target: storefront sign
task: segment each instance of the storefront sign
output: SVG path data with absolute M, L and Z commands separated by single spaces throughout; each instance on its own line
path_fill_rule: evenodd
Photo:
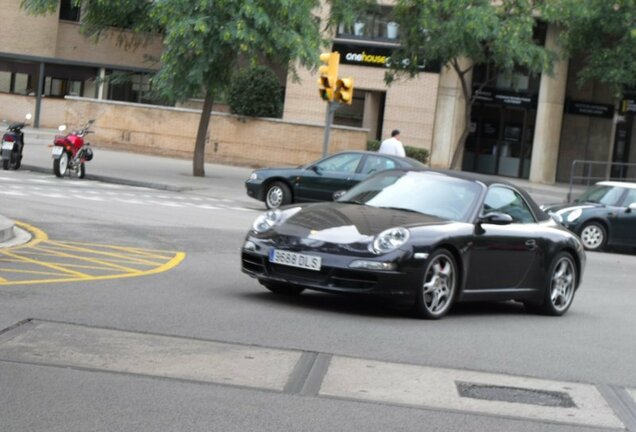
M 593 117 L 612 118 L 614 114 L 614 107 L 611 105 L 580 101 L 568 100 L 566 103 L 566 113 L 571 114 L 589 116 Z
M 481 101 L 491 102 L 502 105 L 524 107 L 536 107 L 536 95 L 532 95 L 501 90 L 495 89 L 484 89 L 480 90 L 475 90 L 475 99 Z
M 621 113 L 636 112 L 636 99 L 632 98 L 626 98 L 621 101 L 620 108 Z
M 331 51 L 338 51 L 340 54 L 340 63 L 362 66 L 387 68 L 391 66 L 391 57 L 393 53 L 393 49 L 388 47 L 348 44 L 338 43 L 334 43 Z M 421 65 L 418 69 L 430 72 L 439 72 L 441 68 L 431 65 L 427 67 Z

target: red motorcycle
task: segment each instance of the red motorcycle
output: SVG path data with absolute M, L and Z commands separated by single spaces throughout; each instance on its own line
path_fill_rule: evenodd
M 75 130 L 65 136 L 61 135 L 56 136 L 54 142 L 52 151 L 53 165 L 53 171 L 57 177 L 64 177 L 67 173 L 72 172 L 79 178 L 85 178 L 85 163 L 93 159 L 93 152 L 90 147 L 90 143 L 85 142 L 85 136 L 93 132 L 89 130 L 90 126 L 94 123 L 94 120 L 89 120 L 83 128 Z M 62 125 L 57 129 L 61 132 L 66 131 L 66 126 Z

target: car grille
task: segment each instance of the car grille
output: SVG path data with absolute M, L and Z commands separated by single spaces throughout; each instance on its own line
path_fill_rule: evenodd
M 257 274 L 277 276 L 288 279 L 300 284 L 304 283 L 329 287 L 345 289 L 356 289 L 365 290 L 374 288 L 377 283 L 377 276 L 372 273 L 329 267 L 323 267 L 320 271 L 316 271 L 271 263 L 262 256 L 242 252 L 242 264 L 245 271 Z

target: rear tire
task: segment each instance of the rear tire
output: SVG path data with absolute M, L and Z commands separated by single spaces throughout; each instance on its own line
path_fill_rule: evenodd
M 278 283 L 268 282 L 266 283 L 262 283 L 266 288 L 272 292 L 280 295 L 291 296 L 299 295 L 305 288 L 297 286 L 283 283 Z
M 64 151 L 60 156 L 60 157 L 54 160 L 53 166 L 54 174 L 58 177 L 64 177 L 68 169 L 68 154 Z
M 531 313 L 553 316 L 560 316 L 566 313 L 572 303 L 576 289 L 578 277 L 577 268 L 573 258 L 570 253 L 564 252 L 560 252 L 554 259 L 550 266 L 543 300 L 543 304 L 529 303 L 524 303 L 526 310 Z
M 7 159 L 3 159 L 2 162 L 2 166 L 3 170 L 7 170 L 9 169 L 9 165 L 10 161 Z

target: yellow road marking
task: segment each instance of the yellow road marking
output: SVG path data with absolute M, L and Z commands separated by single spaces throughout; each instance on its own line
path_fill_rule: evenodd
M 36 276 L 54 276 L 48 279 L 10 280 L 5 277 L 0 277 L 0 285 L 24 285 L 31 284 L 107 280 L 136 277 L 155 274 L 167 271 L 179 265 L 185 258 L 186 254 L 182 252 L 163 250 L 154 250 L 141 248 L 90 243 L 55 241 L 49 239 L 47 234 L 39 229 L 23 222 L 14 222 L 17 226 L 28 231 L 32 234 L 32 240 L 23 245 L 11 247 L 0 251 L 0 262 L 15 264 L 15 268 L 0 268 L 0 272 L 15 274 L 30 274 Z M 25 264 L 47 268 L 57 271 L 58 273 L 20 268 L 20 264 Z M 73 270 L 75 268 L 90 271 L 114 272 L 118 271 L 123 273 L 95 275 Z M 59 258 L 54 263 L 41 259 L 29 258 L 29 256 L 46 257 L 50 259 Z M 139 269 L 115 263 L 127 263 L 134 266 L 153 267 L 146 269 Z M 72 261 L 80 261 L 90 263 L 95 265 L 81 264 Z M 100 258 L 80 256 L 85 255 L 95 255 Z M 168 260 L 165 264 L 157 261 Z M 70 263 L 62 262 L 66 258 Z
M 106 266 L 123 271 L 135 273 L 139 272 L 141 270 L 128 267 L 122 266 L 112 263 L 96 259 L 90 258 L 86 258 L 75 255 L 54 251 L 48 251 L 55 256 L 69 258 L 89 262 Z
M 114 253 L 110 252 L 98 251 L 75 246 L 64 245 L 65 248 L 77 251 L 84 252 L 88 252 L 92 254 L 108 256 L 109 257 L 120 258 L 129 261 L 136 261 L 141 264 L 147 264 L 145 265 L 156 266 L 161 264 L 154 262 L 142 259 Z M 48 244 L 55 245 L 59 245 L 62 243 L 54 241 L 49 241 Z M 45 250 L 50 249 L 54 249 L 47 245 L 46 249 L 40 245 L 40 248 Z
M 50 276 L 59 276 L 60 274 L 61 273 L 46 272 L 40 271 L 28 270 L 10 269 L 0 268 L 0 271 L 11 273 L 33 274 L 45 275 Z M 1 278 L 0 279 L 1 280 L 6 282 L 8 280 Z
M 153 258 L 168 259 L 172 258 L 178 251 L 164 250 L 153 250 L 141 248 L 125 246 L 121 246 L 109 245 L 94 243 L 84 243 L 69 241 L 56 241 L 56 243 L 66 245 L 93 246 L 101 247 L 105 247 L 127 251 L 132 251 L 139 254 L 143 254 Z M 160 255 L 157 253 L 162 253 L 173 254 L 169 256 Z
M 24 257 L 17 255 L 5 250 L 6 251 L 0 251 L 0 254 L 4 254 L 8 256 L 12 256 L 12 257 L 21 259 L 26 262 L 53 269 L 57 270 L 62 273 L 71 274 L 84 279 L 90 277 L 89 275 L 71 270 L 66 269 L 63 267 L 50 263 L 43 262 Z

